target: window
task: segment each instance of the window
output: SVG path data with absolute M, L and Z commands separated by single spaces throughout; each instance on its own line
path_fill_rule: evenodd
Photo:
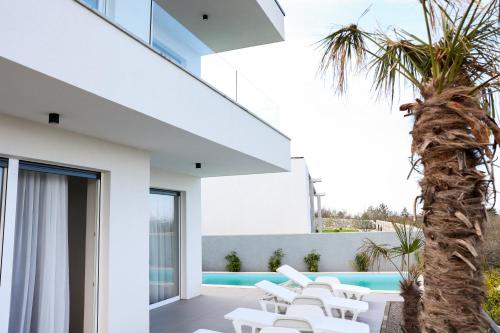
M 149 261 L 150 297 L 150 305 L 161 304 L 166 301 L 178 298 L 180 295 L 180 245 L 179 200 L 180 196 L 178 192 L 174 192 L 159 190 L 151 190 L 150 199 L 150 257 Z
M 110 19 L 118 24 L 125 29 L 145 42 L 149 42 L 150 30 L 151 4 L 151 0 L 106 0 L 106 16 Z
M 99 0 L 81 0 L 82 2 L 86 4 L 90 7 L 96 10 L 100 9 L 99 8 Z

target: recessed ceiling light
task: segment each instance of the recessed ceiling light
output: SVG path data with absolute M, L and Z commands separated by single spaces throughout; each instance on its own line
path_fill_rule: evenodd
M 48 119 L 49 124 L 59 124 L 60 120 L 60 115 L 57 113 L 50 113 L 49 116 L 49 121 Z

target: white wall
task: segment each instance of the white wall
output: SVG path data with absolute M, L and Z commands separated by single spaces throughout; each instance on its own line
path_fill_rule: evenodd
M 0 114 L 0 155 L 13 158 L 33 160 L 51 164 L 58 164 L 102 171 L 102 189 L 101 244 L 99 321 L 101 332 L 148 332 L 149 328 L 149 222 L 149 190 L 150 176 L 149 153 L 83 136 L 53 127 L 41 125 L 5 116 Z M 7 314 L 5 300 L 10 292 L 10 275 L 4 263 L 0 291 L 0 332 L 5 332 L 6 318 Z M 6 239 L 13 231 L 15 213 L 10 221 L 6 221 Z M 12 248 L 8 249 L 4 247 L 3 259 L 13 258 Z
M 272 234 L 278 234 L 311 233 L 311 222 L 309 188 L 309 173 L 304 159 L 292 159 L 292 168 L 291 172 L 268 174 L 206 178 L 202 180 L 202 235 Z
M 201 291 L 201 282 L 202 278 L 201 263 L 201 199 L 200 178 L 179 175 L 156 169 L 151 169 L 151 186 L 155 188 L 177 191 L 181 192 L 181 298 L 188 299 L 199 295 Z
M 379 244 L 389 244 L 393 246 L 398 246 L 397 235 L 393 232 L 351 232 L 347 233 L 325 233 L 282 235 L 257 235 L 215 236 L 203 236 L 203 271 L 224 271 L 227 261 L 223 258 L 231 251 L 236 250 L 242 262 L 241 270 L 248 272 L 264 272 L 268 271 L 267 263 L 269 258 L 276 249 L 282 248 L 285 254 L 282 263 L 290 265 L 301 271 L 308 271 L 303 259 L 311 250 L 316 250 L 321 256 L 319 266 L 320 272 L 350 272 L 355 270 L 352 263 L 357 252 L 367 238 Z M 375 266 L 374 270 L 387 271 L 395 271 L 394 267 L 389 262 L 382 262 L 379 268 Z

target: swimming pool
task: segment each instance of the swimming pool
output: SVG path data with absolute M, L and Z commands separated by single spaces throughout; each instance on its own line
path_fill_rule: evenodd
M 314 279 L 318 276 L 336 276 L 342 283 L 356 285 L 370 288 L 376 290 L 399 290 L 400 275 L 396 273 L 334 273 L 332 274 L 327 273 L 323 274 L 306 274 L 309 278 Z M 288 281 L 285 277 L 279 274 L 273 273 L 203 273 L 203 284 L 214 285 L 248 286 L 252 286 L 256 283 L 262 280 L 267 280 L 278 284 Z

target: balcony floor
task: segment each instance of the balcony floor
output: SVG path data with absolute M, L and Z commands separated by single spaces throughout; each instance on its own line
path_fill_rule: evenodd
M 150 333 L 192 333 L 198 329 L 202 328 L 214 330 L 226 333 L 230 333 L 234 332 L 231 322 L 223 318 L 226 313 L 228 313 L 238 307 L 259 308 L 257 300 L 262 294 L 254 288 L 244 288 L 214 287 L 204 286 L 202 289 L 202 295 L 190 300 L 183 300 L 150 311 Z M 396 301 L 401 299 L 398 294 L 383 293 L 370 295 L 366 299 L 370 304 L 370 312 L 359 315 L 359 321 L 369 324 L 371 332 L 380 332 L 380 328 L 384 315 L 385 303 L 388 301 Z

